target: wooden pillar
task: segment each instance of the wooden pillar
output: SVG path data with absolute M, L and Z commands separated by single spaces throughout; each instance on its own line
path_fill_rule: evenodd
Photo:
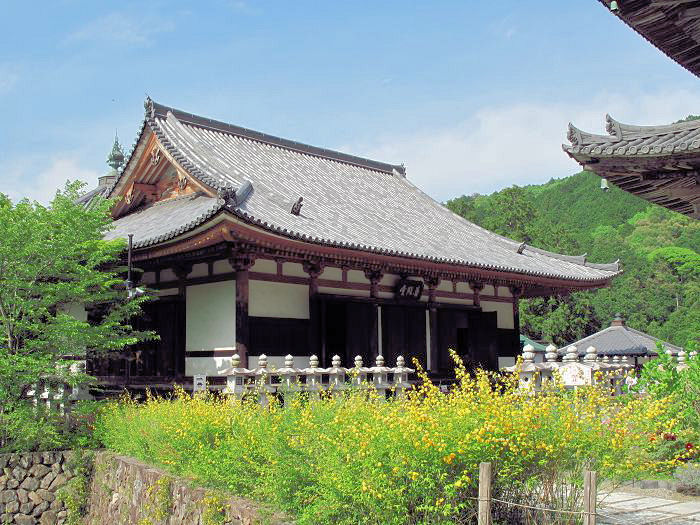
M 377 357 L 379 352 L 379 317 L 378 302 L 373 302 L 371 310 L 371 316 L 368 327 L 369 333 L 369 356 L 371 360 L 370 366 L 374 366 Z M 383 272 L 378 269 L 366 269 L 364 273 L 366 277 L 370 282 L 370 298 L 374 299 L 378 298 L 378 286 L 383 276 Z
M 228 259 L 235 272 L 236 302 L 235 337 L 235 343 L 236 351 L 240 357 L 241 367 L 248 367 L 248 352 L 250 341 L 249 322 L 248 318 L 249 304 L 249 270 L 255 261 L 252 256 L 239 254 Z
M 308 335 L 309 351 L 309 355 L 317 355 L 321 354 L 321 366 L 327 366 L 320 343 L 321 339 L 321 307 L 318 295 L 318 278 L 323 270 L 322 265 L 316 261 L 304 261 L 303 266 L 304 271 L 309 275 L 309 330 Z
M 186 318 L 187 314 L 186 299 L 187 286 L 186 285 L 186 279 L 192 270 L 192 264 L 187 263 L 177 265 L 173 267 L 173 271 L 178 279 L 178 294 L 182 302 L 182 311 L 184 311 L 184 319 L 172 319 L 174 323 L 180 322 L 184 325 L 182 332 L 184 336 L 178 348 L 172 348 L 174 371 L 176 376 L 184 375 L 186 367 Z M 160 356 L 156 355 L 154 366 L 158 369 L 158 363 L 162 363 L 165 356 Z
M 513 297 L 513 307 L 514 327 L 518 334 L 520 333 L 519 312 L 519 300 L 523 293 L 523 288 L 518 286 L 510 286 L 509 289 Z
M 439 359 L 438 336 L 438 326 L 436 296 L 436 290 L 439 283 L 440 279 L 436 277 L 426 277 L 424 280 L 428 288 L 428 301 L 429 323 L 429 333 L 427 335 L 429 339 L 430 367 L 429 371 L 434 373 L 438 372 L 440 363 Z

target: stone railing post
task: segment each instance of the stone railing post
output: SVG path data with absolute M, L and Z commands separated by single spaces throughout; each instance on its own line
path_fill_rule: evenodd
M 231 367 L 228 372 L 227 379 L 227 385 L 225 391 L 227 394 L 231 394 L 241 398 L 244 394 L 247 388 L 246 380 L 254 374 L 250 369 L 240 367 L 241 361 L 239 354 L 234 354 L 231 359 Z
M 378 393 L 381 398 L 386 398 L 386 392 L 390 385 L 388 381 L 388 374 L 391 369 L 384 366 L 384 359 L 382 355 L 378 355 L 376 359 L 375 367 L 369 368 L 372 374 L 373 384 Z
M 403 356 L 397 356 L 396 365 L 393 370 L 394 378 L 394 388 L 397 396 L 403 395 L 404 391 L 411 386 L 408 380 L 408 374 L 414 372 L 415 370 L 405 366 L 405 361 Z
M 311 393 L 311 397 L 317 399 L 320 397 L 320 393 L 323 389 L 322 376 L 326 369 L 319 368 L 319 360 L 316 355 L 312 355 L 309 362 L 310 366 L 302 371 L 306 377 L 306 390 Z
M 369 369 L 365 368 L 362 357 L 359 355 L 357 355 L 354 360 L 354 366 L 351 370 L 353 375 L 353 385 L 360 386 L 367 381 L 367 376 Z
M 346 369 L 342 366 L 342 362 L 340 356 L 336 354 L 332 359 L 332 366 L 328 369 L 329 379 L 329 387 L 336 391 L 345 388 Z

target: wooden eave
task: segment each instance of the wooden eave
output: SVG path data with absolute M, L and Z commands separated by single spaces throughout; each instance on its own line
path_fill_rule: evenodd
M 420 259 L 370 253 L 357 250 L 321 245 L 283 237 L 245 223 L 228 212 L 224 211 L 192 233 L 162 244 L 138 250 L 134 253 L 133 260 L 145 267 L 155 267 L 184 261 L 193 262 L 208 257 L 206 249 L 220 258 L 236 254 L 247 254 L 253 257 L 294 261 L 313 261 L 325 266 L 331 266 L 362 270 L 375 269 L 387 273 L 417 275 L 424 277 L 464 282 L 487 282 L 495 285 L 515 287 L 525 296 L 530 297 L 564 294 L 574 291 L 587 290 L 608 286 L 612 278 L 596 281 L 579 281 L 484 269 L 462 265 L 437 263 Z M 215 247 L 223 248 L 219 250 L 211 250 Z

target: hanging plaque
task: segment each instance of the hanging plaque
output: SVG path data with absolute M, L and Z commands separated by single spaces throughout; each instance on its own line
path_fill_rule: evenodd
M 419 300 L 423 291 L 424 283 L 421 281 L 405 279 L 401 279 L 398 283 L 395 289 L 395 295 L 398 300 Z

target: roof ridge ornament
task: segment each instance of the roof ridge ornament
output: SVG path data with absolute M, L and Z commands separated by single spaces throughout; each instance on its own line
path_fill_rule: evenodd
M 110 153 L 107 158 L 107 164 L 115 170 L 119 170 L 123 165 L 125 161 L 125 156 L 122 148 L 119 142 L 117 133 L 115 131 L 115 137 L 112 149 Z
M 622 140 L 622 131 L 620 123 L 613 118 L 607 113 L 605 117 L 606 121 L 606 130 L 610 135 L 614 135 L 618 140 Z
M 145 100 L 144 102 L 144 106 L 146 118 L 154 118 L 155 116 L 155 110 L 154 101 L 147 95 Z
M 568 127 L 567 140 L 573 145 L 580 145 L 582 141 L 581 136 L 581 131 L 577 128 L 569 121 Z
M 301 209 L 303 205 L 303 197 L 300 196 L 298 200 L 294 203 L 291 209 L 291 214 L 298 216 L 300 215 Z

